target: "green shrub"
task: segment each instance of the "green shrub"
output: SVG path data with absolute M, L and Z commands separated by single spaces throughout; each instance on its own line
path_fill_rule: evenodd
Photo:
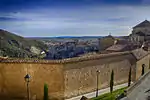
M 113 90 L 114 80 L 114 73 L 113 69 L 111 73 L 110 86 L 110 91 L 112 94 Z
M 123 91 L 128 88 L 126 87 L 122 88 L 116 90 L 111 93 L 106 93 L 101 95 L 97 97 L 92 98 L 89 100 L 116 100 L 116 97 L 121 94 L 125 92 Z
M 48 85 L 46 84 L 44 84 L 44 100 L 48 100 Z

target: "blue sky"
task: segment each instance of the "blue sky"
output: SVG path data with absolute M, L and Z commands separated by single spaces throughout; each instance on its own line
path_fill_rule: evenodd
M 0 28 L 3 29 L 10 31 L 22 36 L 29 37 L 42 37 L 65 36 L 104 36 L 109 34 L 110 33 L 116 36 L 128 35 L 132 32 L 132 27 L 141 22 L 145 20 L 145 19 L 150 20 L 150 0 L 1 0 L 0 5 Z

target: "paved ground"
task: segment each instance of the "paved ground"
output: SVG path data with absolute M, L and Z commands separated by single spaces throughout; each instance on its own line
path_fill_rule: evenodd
M 121 100 L 125 100 L 150 100 L 150 71 L 148 75 L 143 81 L 142 79 L 142 82 L 131 91 L 132 92 L 128 94 L 130 95 L 126 96 L 128 97 Z M 149 99 L 148 98 L 149 95 Z
M 91 98 L 96 96 L 96 92 L 97 91 L 93 92 L 82 95 L 68 99 L 64 99 L 67 100 L 80 100 L 82 96 L 86 96 L 87 98 Z M 107 89 L 103 89 L 98 91 L 99 95 L 104 94 L 110 92 L 110 88 L 105 88 Z M 127 86 L 129 84 L 127 83 L 123 84 L 115 86 L 114 85 L 114 90 L 122 88 Z

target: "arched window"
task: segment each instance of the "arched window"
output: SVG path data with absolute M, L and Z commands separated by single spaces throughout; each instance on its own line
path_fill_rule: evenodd
M 142 71 L 141 75 L 144 75 L 145 71 L 144 73 L 145 65 L 146 64 L 142 64 Z

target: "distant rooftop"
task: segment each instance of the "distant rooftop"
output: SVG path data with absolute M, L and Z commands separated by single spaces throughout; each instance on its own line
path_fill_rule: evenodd
M 144 49 L 138 48 L 140 49 L 136 49 L 132 51 L 132 54 L 137 58 L 135 59 L 139 60 L 146 56 L 147 54 L 148 56 L 148 52 L 143 50 Z
M 132 28 L 144 27 L 150 27 L 150 21 L 146 20 L 142 22 L 134 27 Z
M 127 47 L 127 45 L 117 44 L 115 45 L 113 45 L 106 49 L 108 51 L 120 51 Z

